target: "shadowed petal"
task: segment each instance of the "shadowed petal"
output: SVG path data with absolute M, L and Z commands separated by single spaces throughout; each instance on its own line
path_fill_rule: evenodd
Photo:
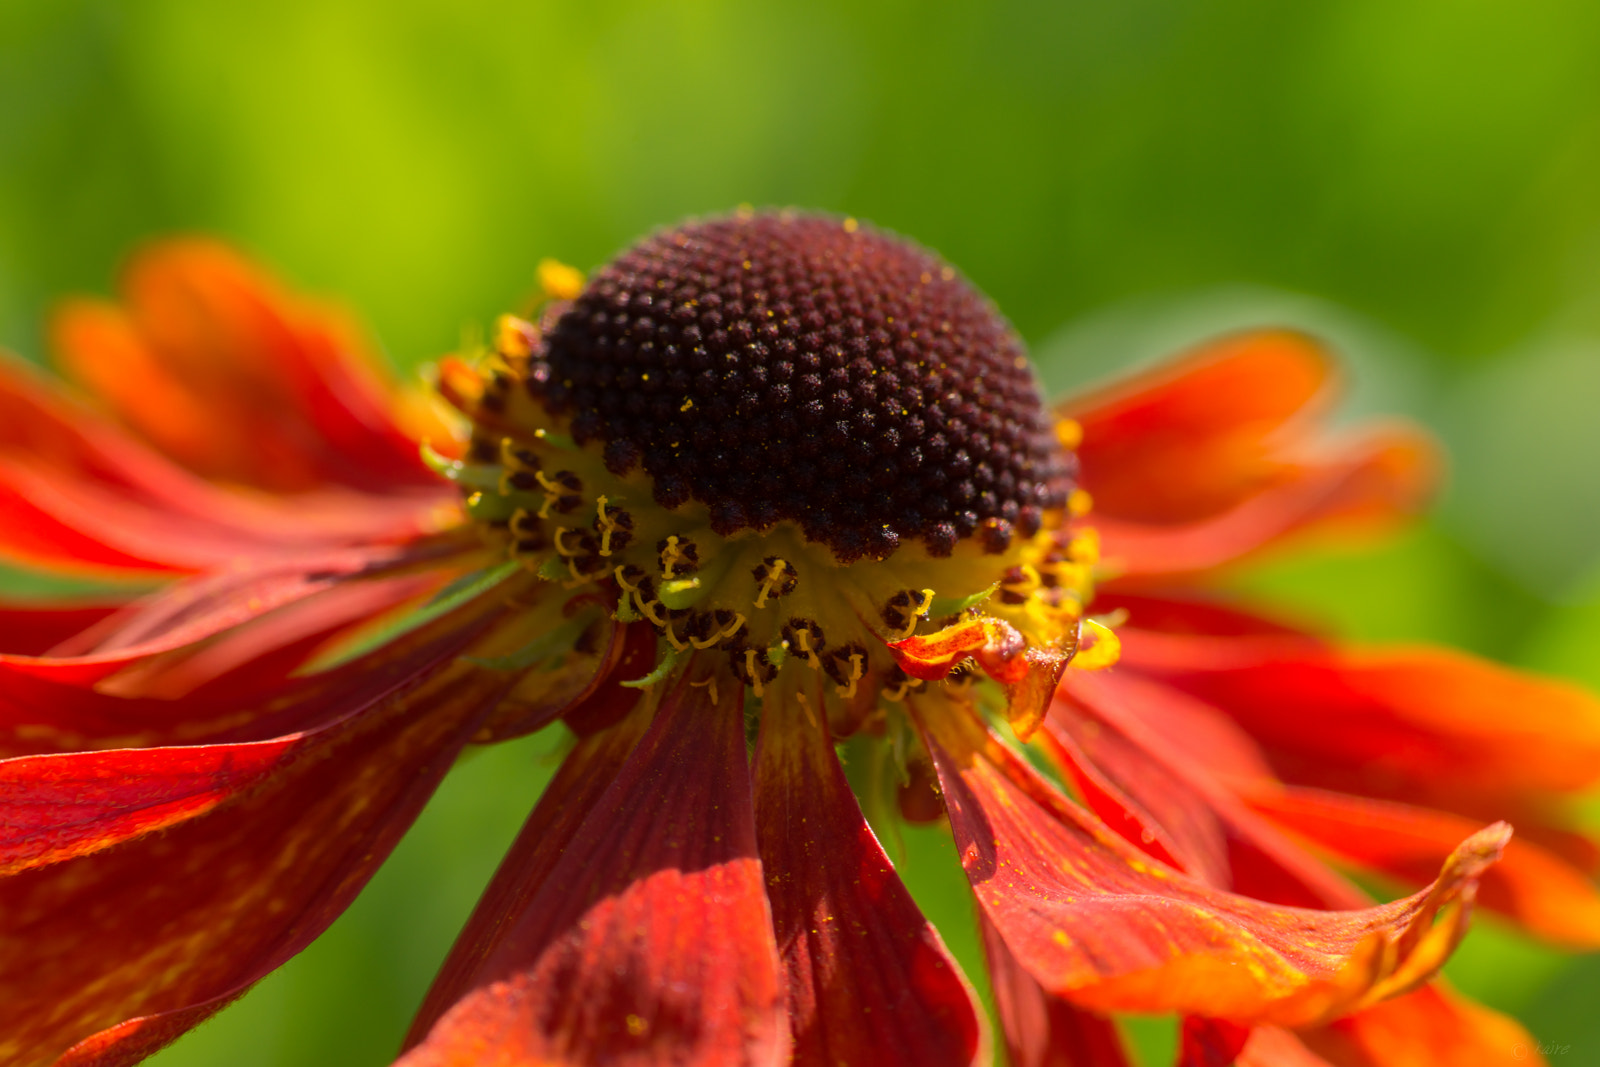
M 938 772 L 961 858 L 984 912 L 1023 967 L 1050 992 L 1100 1010 L 1173 1011 L 1222 1018 L 1304 1025 L 1326 1019 L 1409 988 L 1435 971 L 1461 937 L 1478 875 L 1496 858 L 1510 831 L 1501 824 L 1473 836 L 1447 861 L 1439 880 L 1425 893 L 1367 910 L 1332 912 L 1277 907 L 1211 889 L 1152 861 L 1063 797 L 988 733 L 971 711 L 952 704 L 933 712 L 913 704 Z
M 498 946 L 479 967 L 471 988 L 401 1061 L 409 1067 L 448 1065 L 642 1064 L 779 1064 L 789 1048 L 777 957 L 758 859 L 740 700 L 716 701 L 686 673 L 665 697 L 647 734 L 595 804 L 515 921 L 505 923 Z
M 0 936 L 9 947 L 0 966 L 0 1059 L 20 1067 L 49 1064 L 73 1045 L 60 1062 L 101 1067 L 132 1063 L 204 1019 L 308 944 L 345 908 L 411 822 L 505 681 L 450 672 L 307 734 L 303 751 L 250 788 L 188 820 L 113 847 L 0 880 Z M 142 753 L 151 785 L 160 788 L 163 761 L 193 769 L 194 750 L 164 749 Z
M 1078 1008 L 1065 999 L 1049 995 L 1029 973 L 1020 966 L 981 910 L 978 916 L 996 1009 L 1012 1067 L 1131 1067 L 1115 1025 L 1104 1017 Z
M 117 599 L 38 601 L 10 600 L 0 601 L 0 655 L 41 655 L 63 641 L 93 626 L 126 606 L 127 598 Z
M 544 886 L 546 878 L 602 796 L 606 793 L 648 724 L 648 711 L 630 716 L 616 727 L 580 739 L 547 787 L 457 939 L 410 1027 L 404 1046 L 407 1050 L 425 1038 L 444 1013 L 479 985 L 483 967 Z
M 1251 1029 L 1221 1020 L 1189 1016 L 1181 1020 L 1178 1067 L 1232 1067 L 1249 1038 Z
M 918 910 L 859 810 L 818 712 L 823 702 L 791 693 L 766 698 L 758 747 L 756 802 L 758 836 L 779 951 L 785 975 L 794 1041 L 793 1062 L 804 1067 L 849 1064 L 963 1065 L 986 1059 L 985 1037 L 967 983 L 936 932 Z

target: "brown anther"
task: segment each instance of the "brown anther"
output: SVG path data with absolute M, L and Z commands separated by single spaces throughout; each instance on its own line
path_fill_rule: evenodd
M 781 632 L 784 643 L 791 653 L 802 661 L 814 667 L 820 665 L 820 654 L 827 646 L 822 628 L 813 620 L 802 618 L 791 618 L 782 628 Z

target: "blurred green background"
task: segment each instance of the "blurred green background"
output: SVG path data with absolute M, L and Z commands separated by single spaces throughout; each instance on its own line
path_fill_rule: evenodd
M 1379 552 L 1279 564 L 1251 582 L 1366 639 L 1447 641 L 1504 660 L 1600 683 L 1600 8 L 1590 0 L 1299 0 L 1049 0 L 976 4 L 824 2 L 567 3 L 145 0 L 141 3 L 5 0 L 0 3 L 0 346 L 42 359 L 41 316 L 60 293 L 110 290 L 118 262 L 142 239 L 179 230 L 223 234 L 302 286 L 356 308 L 399 367 L 435 357 L 529 291 L 541 256 L 593 267 L 647 228 L 740 203 L 807 205 L 861 216 L 935 246 L 992 295 L 1034 345 L 1049 385 L 1061 389 L 1238 325 L 1274 321 L 1309 326 L 1338 343 L 1353 364 L 1353 411 L 1405 411 L 1434 425 L 1452 449 L 1455 474 L 1434 522 Z M 469 757 L 369 893 L 307 954 L 158 1060 L 161 1065 L 386 1064 L 433 970 L 551 768 L 543 739 Z M 1519 1016 L 1544 1040 L 1570 1048 L 1560 1063 L 1600 1063 L 1600 958 L 1563 958 L 1483 921 L 1450 969 L 1458 985 Z M 914 889 L 975 974 L 964 894 L 936 837 L 910 837 Z M 1159 1056 L 1171 1033 L 1135 1026 L 1147 1055 Z

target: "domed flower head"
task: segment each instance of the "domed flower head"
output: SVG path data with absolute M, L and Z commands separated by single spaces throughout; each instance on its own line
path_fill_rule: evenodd
M 1208 574 L 1294 534 L 1391 520 L 1413 508 L 1428 481 L 1429 449 L 1405 430 L 1323 443 L 1303 410 L 1324 388 L 1327 363 L 1307 339 L 1271 333 L 1232 338 L 1145 379 L 1046 410 L 1018 338 L 987 300 L 935 255 L 848 219 L 746 212 L 653 234 L 584 282 L 552 265 L 539 321 L 503 318 L 490 350 L 441 362 L 436 391 L 461 414 L 459 441 L 361 361 L 347 329 L 212 246 L 189 243 L 151 250 L 128 273 L 128 307 L 70 304 L 56 324 L 65 363 L 99 403 L 67 399 L 13 365 L 0 380 L 0 547 L 42 565 L 165 578 L 153 591 L 92 602 L 8 604 L 0 614 L 5 816 L 0 822 L 0 1049 L 15 1064 L 130 1064 L 212 1014 L 313 939 L 358 893 L 462 749 L 549 728 L 571 736 L 566 757 L 457 942 L 404 1041 L 404 1064 L 973 1063 L 993 1044 L 966 978 L 914 903 L 862 814 L 862 799 L 914 821 L 947 821 L 972 884 L 1004 1041 L 1015 1064 L 1126 1063 L 1109 1011 L 1180 1013 L 1186 1063 L 1401 1063 L 1500 1055 L 1521 1030 L 1430 982 L 1479 900 L 1574 946 L 1600 943 L 1592 844 L 1566 827 L 1559 804 L 1600 769 L 1600 716 L 1587 696 L 1443 652 L 1353 653 L 1216 600 Z M 1326 852 L 1417 884 L 1413 896 L 1374 904 L 1325 864 Z M 836 753 L 844 741 L 885 773 L 858 799 Z

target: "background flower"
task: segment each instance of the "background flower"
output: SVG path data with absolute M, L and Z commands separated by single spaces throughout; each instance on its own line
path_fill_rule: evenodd
M 528 291 L 543 254 L 591 267 L 652 224 L 738 202 L 796 202 L 865 216 L 934 245 L 992 294 L 1033 343 L 1053 391 L 1245 322 L 1288 321 L 1330 336 L 1356 361 L 1357 408 L 1410 411 L 1447 430 L 1456 482 L 1439 521 L 1378 555 L 1330 555 L 1251 576 L 1250 593 L 1296 596 L 1306 615 L 1365 638 L 1443 641 L 1516 663 L 1596 678 L 1592 650 L 1600 636 L 1600 474 L 1595 473 L 1600 287 L 1592 181 L 1600 155 L 1600 13 L 1578 0 L 1503 9 L 1414 0 L 1290 6 L 1266 2 L 1009 3 L 977 9 L 833 3 L 415 6 L 343 2 L 200 4 L 31 3 L 0 10 L 0 344 L 36 358 L 47 351 L 44 310 L 55 293 L 109 291 L 114 267 L 139 238 L 176 229 L 216 231 L 266 259 L 297 284 L 347 297 L 400 365 L 435 356 Z M 321 944 L 164 1062 L 381 1063 L 537 788 L 537 740 L 473 756 L 370 892 Z M 1592 1054 L 1600 1044 L 1588 1007 L 1600 994 L 1600 960 L 1562 958 L 1500 933 L 1486 917 L 1449 970 L 1460 988 L 1522 1015 L 1541 1039 Z M 976 959 L 960 877 L 936 833 L 905 838 L 912 867 L 943 857 L 949 878 L 924 877 L 912 887 L 957 952 Z

